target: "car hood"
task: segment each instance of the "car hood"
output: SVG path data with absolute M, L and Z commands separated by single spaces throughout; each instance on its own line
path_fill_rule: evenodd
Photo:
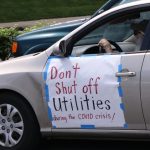
M 65 27 L 65 26 L 74 26 L 74 25 L 78 25 L 84 23 L 86 20 L 88 20 L 88 18 L 83 18 L 84 19 L 72 20 L 73 21 L 61 22 L 61 23 L 54 24 L 49 26 L 46 26 L 39 29 L 40 31 L 41 29 L 49 29 L 50 27 L 52 30 L 53 28 L 61 28 L 61 27 Z M 38 30 L 37 31 L 38 31 Z
M 9 60 L 3 61 L 0 62 L 0 75 L 5 74 L 16 72 L 23 72 L 30 69 L 29 68 L 29 67 L 34 68 L 34 66 L 38 65 L 37 64 L 42 62 L 42 58 L 43 59 L 46 61 L 48 57 L 45 51 L 43 52 L 41 52 L 32 54 L 19 57 L 15 58 L 10 58 Z M 40 67 L 40 64 L 39 65 Z
M 61 23 L 59 23 L 47 26 L 37 29 L 27 33 L 22 34 L 16 37 L 18 38 L 15 39 L 19 39 L 28 38 L 30 36 L 37 36 L 35 35 L 40 36 L 42 34 L 50 33 L 55 32 L 55 33 L 60 31 L 61 32 L 68 32 L 73 30 L 82 24 L 87 20 L 89 19 L 85 18 L 83 19 L 70 21 Z

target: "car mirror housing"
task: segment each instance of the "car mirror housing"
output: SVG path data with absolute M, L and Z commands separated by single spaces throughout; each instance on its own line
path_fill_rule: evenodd
M 61 40 L 63 41 L 57 42 L 57 43 L 54 47 L 53 54 L 57 56 L 65 56 L 66 52 L 66 44 L 65 40 Z

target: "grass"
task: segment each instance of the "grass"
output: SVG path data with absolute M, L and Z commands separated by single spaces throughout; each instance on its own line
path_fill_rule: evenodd
M 0 0 L 0 7 L 1 5 L 0 12 L 0 22 L 10 22 L 19 21 L 34 20 L 41 19 L 54 18 L 61 17 L 80 16 L 89 15 L 95 12 L 106 0 Z

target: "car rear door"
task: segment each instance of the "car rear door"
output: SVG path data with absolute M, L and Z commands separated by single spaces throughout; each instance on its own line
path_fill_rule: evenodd
M 149 68 L 150 64 L 150 23 L 149 21 L 148 28 L 147 26 L 145 37 L 142 45 L 143 49 L 147 49 L 148 50 L 145 56 L 145 58 L 143 64 L 141 75 L 141 98 L 142 102 L 143 110 L 144 115 L 147 129 L 149 130 L 150 128 L 150 110 L 149 112 L 150 104 L 150 66 Z
M 126 54 L 122 55 L 121 61 L 122 67 L 122 74 L 119 75 L 122 77 L 122 81 L 121 83 L 123 90 L 123 95 L 122 100 L 124 104 L 126 120 L 127 124 L 128 122 L 128 127 L 131 129 L 145 129 L 145 123 L 143 114 L 142 109 L 142 105 L 140 91 L 140 90 L 141 70 L 143 62 L 145 56 L 145 52 L 141 52 L 143 53 L 134 53 Z
M 150 64 L 150 51 L 148 51 L 145 57 L 145 59 L 143 65 L 141 76 L 141 95 L 143 110 L 144 115 L 147 129 L 149 130 L 150 128 L 150 66 L 149 68 Z

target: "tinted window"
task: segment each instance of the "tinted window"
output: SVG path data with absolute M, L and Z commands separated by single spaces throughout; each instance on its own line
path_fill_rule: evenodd
M 122 43 L 129 42 L 134 44 L 136 48 L 134 49 L 140 49 L 139 48 L 140 46 L 139 44 L 138 48 L 136 46 L 137 43 L 136 42 L 135 29 L 133 29 L 133 25 L 135 24 L 139 24 L 140 22 L 144 21 L 148 22 L 150 19 L 150 11 L 146 12 L 139 12 L 128 15 L 123 16 L 125 17 L 120 17 L 110 21 L 107 23 L 97 28 L 85 36 L 79 41 L 75 44 L 78 45 L 85 45 L 98 44 L 101 39 L 104 38 L 110 40 L 114 42 L 117 42 Z M 141 44 L 142 41 L 137 41 Z M 126 47 L 125 43 L 124 45 L 124 47 Z
M 131 23 L 130 19 L 123 22 L 120 20 L 116 20 L 111 22 L 110 22 L 102 26 L 101 26 L 90 33 L 80 40 L 76 45 L 83 45 L 87 44 L 87 45 L 91 44 L 95 44 L 99 42 L 98 41 L 102 38 L 105 38 L 111 40 L 115 42 L 121 42 L 125 40 L 133 34 L 133 32 L 131 28 L 130 29 Z

